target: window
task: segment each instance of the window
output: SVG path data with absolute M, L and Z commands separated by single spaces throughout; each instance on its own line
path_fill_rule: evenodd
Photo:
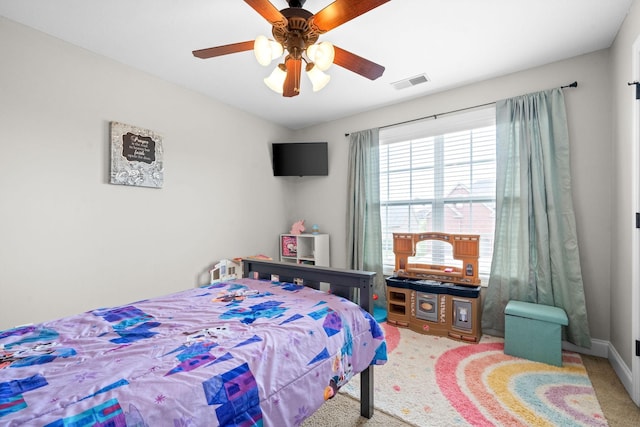
M 395 265 L 392 233 L 433 231 L 453 233 L 480 234 L 479 274 L 485 282 L 489 275 L 493 245 L 495 218 L 496 147 L 495 140 L 495 108 L 485 107 L 433 119 L 394 126 L 380 130 L 380 173 L 383 262 L 385 272 L 392 272 Z M 427 241 L 420 243 L 416 256 L 421 263 L 456 265 L 451 257 L 451 246 L 443 242 Z

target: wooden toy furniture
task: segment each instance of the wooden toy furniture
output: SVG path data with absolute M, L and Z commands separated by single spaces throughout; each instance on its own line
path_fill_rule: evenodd
M 478 274 L 479 242 L 479 235 L 442 233 L 435 232 L 423 233 L 393 233 L 394 240 L 395 268 L 395 274 L 401 277 L 408 277 L 418 279 L 426 279 L 465 285 L 477 285 L 481 283 Z M 411 263 L 409 258 L 416 255 L 416 245 L 420 242 L 426 240 L 439 240 L 451 244 L 454 259 L 462 261 L 463 267 L 417 263 Z
M 562 308 L 539 304 L 510 300 L 505 308 L 505 336 L 504 353 L 510 355 L 562 367 L 561 330 L 562 326 L 568 325 L 568 317 Z
M 447 337 L 462 341 L 476 343 L 480 341 L 481 332 L 480 281 L 478 274 L 479 236 L 442 233 L 394 233 L 394 252 L 396 256 L 396 270 L 394 276 L 387 278 L 387 321 L 400 327 L 406 327 L 420 333 Z M 427 264 L 410 262 L 416 251 L 416 245 L 423 240 L 440 240 L 451 244 L 454 258 L 462 261 L 463 267 Z

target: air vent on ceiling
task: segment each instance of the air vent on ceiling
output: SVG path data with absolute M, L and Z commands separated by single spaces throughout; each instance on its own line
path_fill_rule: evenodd
M 391 84 L 394 88 L 398 90 L 418 85 L 430 81 L 427 75 L 425 73 L 405 79 L 392 83 Z

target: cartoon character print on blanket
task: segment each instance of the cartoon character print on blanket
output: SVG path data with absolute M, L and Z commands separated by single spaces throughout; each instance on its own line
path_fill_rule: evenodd
M 20 327 L 5 331 L 1 334 L 0 339 L 11 337 L 19 337 L 17 340 L 5 345 L 0 345 L 0 369 L 11 367 L 15 368 L 19 367 L 39 365 L 49 363 L 60 357 L 65 358 L 76 355 L 76 351 L 72 348 L 61 347 L 56 341 L 58 334 L 55 330 L 48 328 L 37 328 L 33 326 L 27 326 L 25 327 Z
M 37 325 L 0 331 L 0 423 L 52 426 L 81 425 L 86 422 L 117 427 L 136 425 L 296 425 L 367 365 L 386 361 L 384 337 L 369 314 L 346 300 L 296 284 L 238 279 L 117 307 L 99 309 Z M 301 391 L 313 399 L 298 402 Z

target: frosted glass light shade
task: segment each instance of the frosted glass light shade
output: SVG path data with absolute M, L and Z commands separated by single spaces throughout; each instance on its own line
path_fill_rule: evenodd
M 330 76 L 322 72 L 316 65 L 311 68 L 306 70 L 306 73 L 310 80 L 313 86 L 313 91 L 316 92 L 322 89 L 328 84 L 330 80 Z
M 330 67 L 334 60 L 335 55 L 335 51 L 333 45 L 329 42 L 325 41 L 318 44 L 311 45 L 307 49 L 307 55 L 312 62 L 314 62 L 320 71 L 325 71 Z
M 272 72 L 269 77 L 264 79 L 264 83 L 271 89 L 277 93 L 283 94 L 283 88 L 285 79 L 287 74 L 286 71 L 282 70 L 279 64 Z
M 283 48 L 281 44 L 273 40 L 268 39 L 265 35 L 259 35 L 256 39 L 254 43 L 254 53 L 258 63 L 264 66 L 268 66 L 273 59 L 280 57 L 283 53 Z

